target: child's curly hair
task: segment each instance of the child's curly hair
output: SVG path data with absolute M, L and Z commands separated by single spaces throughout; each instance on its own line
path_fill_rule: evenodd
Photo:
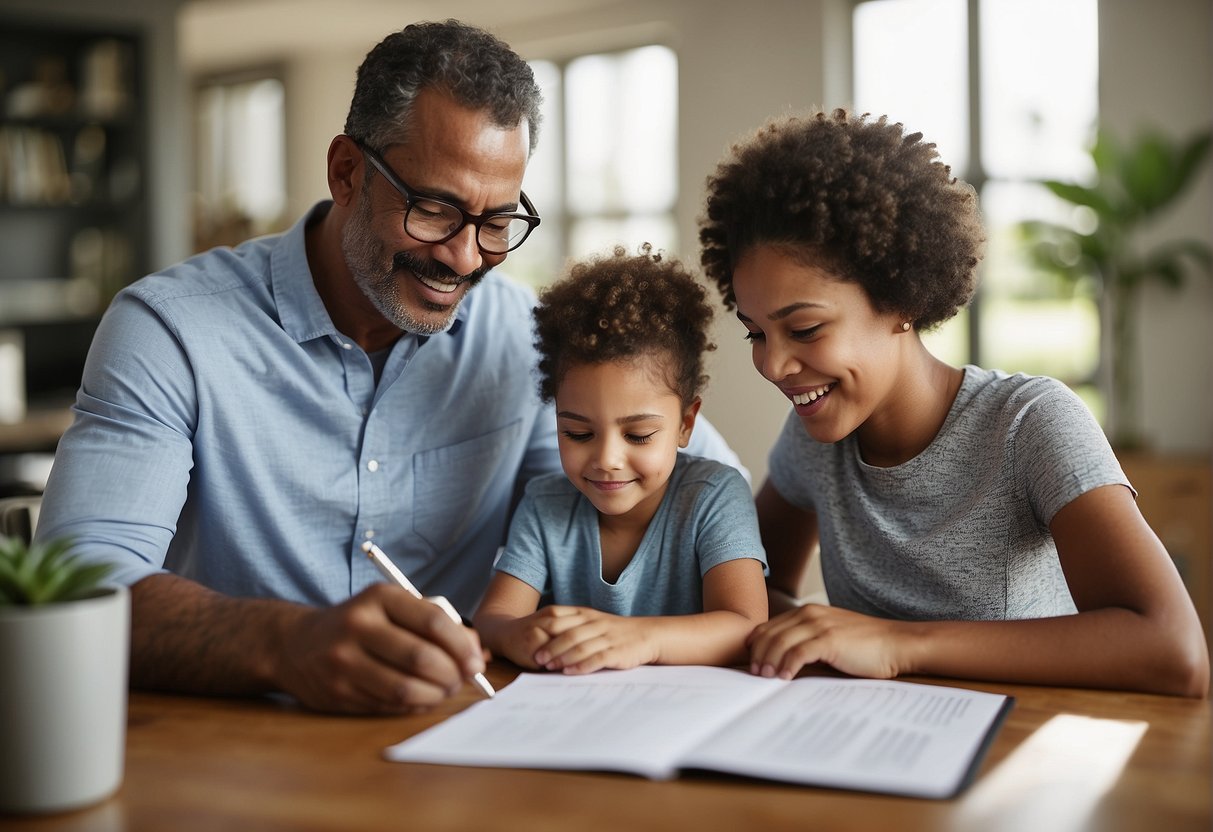
M 973 188 L 951 176 L 949 167 L 938 161 L 934 143 L 925 143 L 921 133 L 905 133 L 902 124 L 837 110 L 771 121 L 748 140 L 735 145 L 707 182 L 706 209 L 700 221 L 701 262 L 707 276 L 716 282 L 729 309 L 736 307 L 732 273 L 741 256 L 753 245 L 777 245 L 802 262 L 824 268 L 840 279 L 860 284 L 877 311 L 903 314 L 918 329 L 928 329 L 950 318 L 972 299 L 985 238 Z
M 646 242 L 638 255 L 630 256 L 623 247 L 615 247 L 612 256 L 597 256 L 574 265 L 567 277 L 542 291 L 535 312 L 535 346 L 539 353 L 539 392 L 544 401 L 553 401 L 561 379 L 571 366 L 626 360 L 656 352 L 665 353 L 665 381 L 686 407 L 698 397 L 707 381 L 703 366 L 703 352 L 716 348 L 707 335 L 714 314 L 705 290 L 677 259 L 666 259 Z

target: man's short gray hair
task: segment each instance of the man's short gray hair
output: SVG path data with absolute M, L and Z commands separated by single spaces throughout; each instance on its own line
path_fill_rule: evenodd
M 497 126 L 510 130 L 527 119 L 531 153 L 537 145 L 542 97 L 529 65 L 504 42 L 484 30 L 453 20 L 413 24 L 385 38 L 369 52 L 357 72 L 356 87 L 343 132 L 377 150 L 402 140 L 407 135 L 412 104 L 420 89 L 439 88 L 464 106 L 488 112 Z

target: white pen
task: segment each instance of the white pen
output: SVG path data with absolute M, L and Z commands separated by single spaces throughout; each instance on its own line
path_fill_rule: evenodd
M 462 623 L 462 617 L 444 596 L 425 598 L 406 576 L 387 556 L 377 545 L 368 540 L 362 543 L 361 547 L 383 575 L 415 597 L 433 603 L 441 608 L 455 623 Z M 474 682 L 487 697 L 492 698 L 496 692 L 483 673 L 476 673 L 473 678 Z

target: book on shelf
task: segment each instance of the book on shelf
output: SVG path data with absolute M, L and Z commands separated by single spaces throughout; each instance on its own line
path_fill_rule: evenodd
M 479 702 L 422 733 L 386 749 L 385 756 L 393 761 L 473 766 L 618 771 L 660 780 L 699 770 L 807 785 L 931 798 L 954 797 L 972 780 L 988 747 L 1014 702 L 1011 696 L 932 684 L 808 675 L 790 681 L 763 678 L 727 668 L 648 666 L 624 671 L 602 671 L 584 676 L 524 673 L 492 699 Z

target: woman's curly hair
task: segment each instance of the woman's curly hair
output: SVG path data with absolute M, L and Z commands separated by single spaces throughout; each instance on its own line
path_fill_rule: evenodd
M 906 133 L 901 124 L 838 110 L 771 121 L 748 140 L 736 145 L 708 179 L 705 211 L 700 221 L 701 262 L 707 276 L 717 284 L 729 309 L 737 305 L 733 287 L 734 268 L 744 253 L 755 245 L 777 245 L 805 264 L 822 267 L 839 279 L 860 284 L 877 311 L 903 314 L 918 329 L 928 329 L 950 318 L 972 299 L 985 238 L 974 190 L 951 175 L 949 167 L 939 162 L 934 143 L 925 143 L 921 133 Z
M 703 367 L 703 353 L 716 348 L 707 335 L 714 315 L 705 289 L 677 259 L 666 259 L 645 243 L 637 256 L 629 255 L 623 247 L 615 247 L 612 256 L 597 256 L 574 265 L 567 277 L 543 291 L 534 310 L 536 347 L 539 353 L 539 392 L 544 401 L 553 401 L 560 382 L 570 366 L 625 361 L 657 353 L 664 353 L 665 379 L 671 391 L 679 396 L 685 408 L 697 398 L 708 380 Z

